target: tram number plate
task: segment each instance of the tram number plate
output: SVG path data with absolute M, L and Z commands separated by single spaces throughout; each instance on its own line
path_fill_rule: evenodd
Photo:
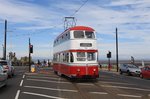
M 92 44 L 90 43 L 80 43 L 80 46 L 83 47 L 92 47 Z

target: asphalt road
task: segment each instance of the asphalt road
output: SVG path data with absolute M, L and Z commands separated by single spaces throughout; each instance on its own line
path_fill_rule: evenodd
M 51 99 L 150 99 L 150 80 L 146 79 L 142 79 L 138 77 L 135 77 L 123 75 L 119 75 L 118 73 L 114 73 L 105 71 L 100 71 L 100 76 L 97 80 L 69 80 L 68 78 L 64 77 L 57 76 L 57 75 L 53 73 L 52 69 L 49 68 L 41 69 L 37 72 L 39 73 L 30 73 L 26 72 L 28 68 L 20 67 L 16 67 L 16 75 L 12 78 L 8 80 L 8 82 L 7 86 L 0 89 L 0 99 Z

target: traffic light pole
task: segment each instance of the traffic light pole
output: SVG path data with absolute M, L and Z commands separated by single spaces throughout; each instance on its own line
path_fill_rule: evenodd
M 30 37 L 29 40 L 29 71 L 30 73 L 31 65 L 31 58 L 30 47 L 31 43 L 30 42 Z
M 111 68 L 110 59 L 111 58 L 108 58 L 108 70 L 109 72 Z

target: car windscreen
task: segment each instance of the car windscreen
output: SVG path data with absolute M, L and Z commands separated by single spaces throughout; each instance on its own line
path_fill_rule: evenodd
M 150 71 L 150 67 L 146 67 L 148 68 L 145 68 L 145 70 Z
M 139 68 L 137 66 L 133 65 L 128 65 L 129 68 Z
M 7 62 L 3 61 L 2 62 L 1 60 L 0 65 L 7 65 Z

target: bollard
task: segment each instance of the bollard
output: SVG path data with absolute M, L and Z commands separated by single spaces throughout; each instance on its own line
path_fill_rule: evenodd
M 33 74 L 36 70 L 35 69 L 35 65 L 31 65 L 31 71 Z

